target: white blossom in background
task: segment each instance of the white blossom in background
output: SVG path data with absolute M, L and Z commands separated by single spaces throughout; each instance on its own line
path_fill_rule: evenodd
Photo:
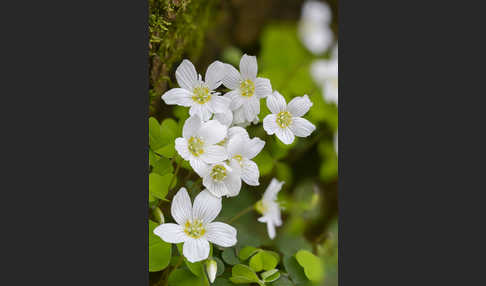
M 204 168 L 200 175 L 203 178 L 202 183 L 207 189 L 212 194 L 217 197 L 227 196 L 228 197 L 233 197 L 238 195 L 240 191 L 242 183 L 241 180 L 241 168 L 239 164 L 235 162 L 230 161 L 229 164 L 225 162 L 220 162 L 209 165 Z
M 336 45 L 333 51 L 330 59 L 326 60 L 322 59 L 316 60 L 312 63 L 310 68 L 310 72 L 315 82 L 322 88 L 325 101 L 329 102 L 333 102 L 338 105 L 338 45 Z
M 197 195 L 192 206 L 190 198 L 185 188 L 181 188 L 172 200 L 171 211 L 171 215 L 177 223 L 164 223 L 155 228 L 153 232 L 163 240 L 169 243 L 183 243 L 183 255 L 192 263 L 204 260 L 208 258 L 210 251 L 210 242 L 223 247 L 229 247 L 234 246 L 237 242 L 237 232 L 235 228 L 227 224 L 219 222 L 213 222 L 221 210 L 222 206 L 221 199 L 213 196 L 208 191 L 204 190 Z
M 176 138 L 175 143 L 175 148 L 181 157 L 189 162 L 194 171 L 201 176 L 202 172 L 206 169 L 208 164 L 216 163 L 226 160 L 228 156 L 226 148 L 216 144 L 222 141 L 227 135 L 227 127 L 215 120 L 211 120 L 206 122 L 201 121 L 201 118 L 197 115 L 193 115 L 186 120 L 184 124 L 182 133 L 183 137 Z
M 300 38 L 305 47 L 314 54 L 317 55 L 323 54 L 333 42 L 334 38 L 333 33 L 329 26 L 332 18 L 330 9 L 328 5 L 319 1 L 308 1 L 303 4 L 301 17 L 298 28 Z
M 257 137 L 250 139 L 245 129 L 245 133 L 239 133 L 231 138 L 228 143 L 227 147 L 228 155 L 230 162 L 239 164 L 241 168 L 241 179 L 247 184 L 253 186 L 259 186 L 259 171 L 258 166 L 252 159 L 261 152 L 266 142 Z
M 267 188 L 261 200 L 256 203 L 256 210 L 263 215 L 259 219 L 258 217 L 258 221 L 267 224 L 267 229 L 270 239 L 274 239 L 276 235 L 276 226 L 281 226 L 282 224 L 280 207 L 277 201 L 277 194 L 281 189 L 284 182 L 280 182 L 274 178 L 273 178 L 270 184 Z
M 204 82 L 202 76 L 197 74 L 195 67 L 189 60 L 184 59 L 178 67 L 176 71 L 176 78 L 180 88 L 173 88 L 163 94 L 162 98 L 167 105 L 177 105 L 190 107 L 189 113 L 191 116 L 197 114 L 205 121 L 209 120 L 212 114 L 217 113 L 222 113 L 226 112 L 230 103 L 229 99 L 218 95 L 221 93 L 213 91 L 220 86 L 225 75 L 225 64 L 218 61 L 213 62 L 207 69 Z
M 258 69 L 257 61 L 255 56 L 249 56 L 245 54 L 242 57 L 240 61 L 240 72 L 230 64 L 225 64 L 226 70 L 226 75 L 222 80 L 223 85 L 232 90 L 223 96 L 231 100 L 229 107 L 233 112 L 233 124 L 248 124 L 256 120 L 258 122 L 258 115 L 260 112 L 260 99 L 263 98 L 272 93 L 272 88 L 269 80 L 265 78 L 257 77 Z
M 300 117 L 306 114 L 312 105 L 313 105 L 307 95 L 300 97 L 296 97 L 291 100 L 288 105 L 282 95 L 276 91 L 273 94 L 267 97 L 267 106 L 272 113 L 266 116 L 263 121 L 263 127 L 267 134 L 271 135 L 275 134 L 279 140 L 286 144 L 290 144 L 294 141 L 295 137 L 307 137 L 315 130 L 315 126 L 307 120 Z

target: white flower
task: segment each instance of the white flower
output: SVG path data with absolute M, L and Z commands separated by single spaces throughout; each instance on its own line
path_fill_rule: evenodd
M 239 194 L 241 187 L 241 169 L 240 165 L 236 162 L 232 162 L 230 161 L 229 165 L 225 162 L 220 162 L 206 166 L 204 170 L 201 172 L 201 176 L 203 179 L 202 183 L 214 196 L 219 197 L 225 196 L 229 197 L 233 197 Z
M 327 4 L 317 1 L 307 1 L 303 6 L 302 13 L 298 29 L 301 40 L 308 50 L 317 55 L 324 53 L 332 43 L 334 38 L 332 30 L 328 27 L 331 20 L 331 12 L 329 7 Z
M 307 137 L 315 130 L 315 126 L 307 120 L 301 117 L 309 110 L 312 105 L 312 103 L 307 95 L 300 97 L 296 97 L 291 100 L 287 106 L 285 99 L 281 94 L 276 91 L 273 94 L 267 97 L 267 106 L 272 113 L 266 116 L 263 121 L 264 130 L 270 135 L 276 134 L 277 137 L 285 144 L 290 144 L 294 141 L 294 137 Z
M 216 277 L 217 271 L 217 262 L 213 259 L 209 259 L 211 260 L 207 260 L 206 265 L 206 269 L 210 283 L 213 283 Z
M 176 223 L 168 223 L 162 224 L 155 228 L 153 232 L 166 242 L 171 243 L 183 243 L 183 254 L 189 262 L 197 262 L 208 258 L 210 250 L 209 242 L 224 247 L 230 247 L 235 245 L 237 241 L 237 232 L 235 228 L 227 224 L 213 221 L 218 215 L 222 207 L 221 199 L 215 197 L 205 190 L 199 193 L 194 200 L 194 206 L 192 206 L 190 198 L 185 188 L 181 188 L 172 200 L 171 213 Z
M 233 123 L 236 124 L 245 122 L 253 122 L 260 112 L 260 99 L 265 97 L 273 92 L 269 79 L 257 77 L 258 68 L 257 61 L 255 56 L 249 56 L 245 54 L 242 57 L 240 61 L 240 73 L 231 65 L 225 63 L 226 71 L 226 75 L 222 80 L 223 85 L 232 90 L 224 95 L 227 98 L 231 99 L 230 108 L 234 112 L 233 117 Z
M 192 168 L 201 176 L 202 172 L 207 166 L 209 164 L 219 162 L 226 160 L 228 155 L 224 146 L 215 145 L 227 136 L 227 128 L 214 119 L 206 122 L 202 122 L 198 115 L 193 115 L 186 120 L 183 127 L 182 137 L 177 138 L 175 141 L 175 148 L 182 158 L 189 161 Z
M 231 101 L 221 95 L 220 97 L 218 92 L 213 92 L 221 85 L 225 70 L 225 64 L 218 61 L 213 62 L 207 69 L 204 82 L 200 74 L 198 75 L 194 66 L 189 60 L 184 59 L 176 71 L 176 78 L 180 88 L 174 88 L 164 93 L 162 97 L 165 103 L 170 105 L 174 104 L 187 107 L 191 107 L 189 113 L 191 116 L 197 114 L 205 121 L 209 120 L 212 114 L 217 113 L 224 113 L 228 108 Z
M 328 102 L 333 102 L 338 105 L 338 55 L 337 44 L 332 54 L 331 59 L 327 60 L 317 60 L 312 63 L 311 68 L 311 74 L 313 78 L 323 89 L 323 95 L 324 99 Z
M 247 184 L 253 186 L 259 186 L 259 170 L 257 164 L 251 160 L 264 148 L 265 143 L 262 139 L 256 138 L 250 139 L 245 129 L 245 132 L 238 133 L 230 139 L 227 146 L 228 156 L 231 162 L 239 164 L 241 168 L 241 179 Z
M 280 182 L 274 178 L 273 178 L 270 184 L 267 188 L 264 194 L 262 199 L 256 203 L 256 210 L 262 214 L 262 217 L 258 218 L 258 221 L 267 224 L 267 228 L 268 234 L 271 239 L 274 239 L 276 234 L 275 227 L 282 225 L 280 207 L 277 201 L 277 194 L 281 189 L 284 182 Z

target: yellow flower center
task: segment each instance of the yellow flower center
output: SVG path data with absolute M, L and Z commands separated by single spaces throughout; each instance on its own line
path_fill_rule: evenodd
M 276 123 L 282 128 L 284 128 L 288 126 L 292 123 L 292 115 L 287 111 L 282 111 L 277 114 Z
M 242 164 L 243 158 L 241 155 L 236 155 L 232 158 L 238 161 L 240 165 L 241 167 L 243 163 Z
M 268 206 L 262 201 L 264 200 L 259 200 L 255 205 L 255 207 L 256 211 L 263 215 L 265 214 L 268 208 Z
M 195 219 L 194 221 L 188 220 L 185 225 L 184 232 L 189 236 L 196 239 L 204 235 L 206 231 L 204 227 L 203 226 L 203 222 L 200 220 Z
M 226 144 L 228 140 L 227 139 L 226 137 L 225 139 L 224 139 L 216 144 L 216 145 L 223 146 L 223 148 Z
M 203 104 L 209 101 L 211 97 L 211 96 L 210 92 L 208 88 L 204 86 L 200 86 L 193 89 L 193 94 L 194 94 L 192 98 L 194 101 L 200 104 Z
M 188 149 L 193 155 L 197 157 L 202 154 L 204 153 L 203 147 L 204 145 L 204 143 L 200 138 L 196 137 L 191 137 L 188 141 Z
M 214 181 L 221 181 L 225 178 L 227 174 L 226 169 L 223 165 L 215 165 L 212 169 L 210 175 Z
M 255 86 L 253 82 L 250 80 L 248 79 L 240 83 L 241 96 L 249 97 L 253 96 L 255 90 Z

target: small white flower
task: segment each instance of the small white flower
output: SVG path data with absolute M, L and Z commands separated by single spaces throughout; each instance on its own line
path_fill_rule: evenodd
M 332 54 L 331 59 L 327 60 L 317 60 L 312 63 L 311 68 L 311 74 L 313 78 L 323 89 L 323 95 L 324 99 L 328 102 L 333 102 L 338 105 L 338 55 L 337 44 Z
M 294 141 L 295 137 L 307 137 L 315 130 L 315 126 L 307 120 L 300 117 L 306 114 L 312 105 L 312 103 L 307 95 L 300 97 L 296 97 L 291 100 L 287 106 L 285 99 L 281 94 L 276 91 L 273 94 L 267 97 L 267 106 L 272 113 L 266 116 L 263 121 L 264 130 L 270 135 L 276 134 L 277 137 L 285 144 L 290 144 Z
M 187 107 L 190 107 L 189 113 L 191 116 L 197 114 L 205 121 L 209 120 L 212 114 L 217 113 L 224 113 L 228 108 L 231 101 L 221 95 L 220 97 L 218 92 L 213 92 L 221 85 L 225 70 L 225 64 L 218 61 L 213 62 L 207 69 L 204 82 L 200 74 L 198 75 L 194 66 L 189 60 L 184 59 L 176 71 L 176 78 L 180 88 L 174 88 L 164 93 L 162 97 L 165 103 L 170 105 L 174 104 Z
M 219 197 L 225 196 L 229 197 L 233 197 L 238 195 L 240 191 L 241 187 L 241 168 L 238 163 L 234 162 L 230 162 L 229 165 L 225 162 L 219 162 L 205 167 L 205 169 L 201 172 L 201 176 L 203 179 L 202 183 L 214 196 Z
M 213 283 L 216 277 L 217 271 L 217 262 L 213 259 L 209 259 L 211 260 L 207 260 L 206 265 L 206 269 L 210 283 Z
M 183 243 L 183 255 L 191 262 L 197 262 L 208 258 L 210 250 L 209 242 L 224 247 L 230 247 L 235 245 L 237 241 L 237 232 L 235 228 L 227 224 L 213 221 L 218 215 L 222 207 L 221 199 L 213 196 L 205 189 L 197 195 L 192 206 L 190 198 L 185 188 L 181 188 L 173 198 L 171 208 L 171 215 L 177 223 L 168 223 L 162 224 L 155 228 L 153 232 L 166 242 L 171 243 Z
M 253 122 L 260 112 L 260 99 L 265 97 L 273 92 L 269 79 L 257 77 L 258 70 L 257 61 L 255 56 L 249 56 L 245 54 L 242 57 L 240 61 L 240 73 L 231 65 L 225 63 L 226 71 L 226 75 L 222 80 L 223 85 L 232 90 L 224 95 L 224 97 L 231 99 L 230 108 L 234 113 L 233 123 L 237 124 L 245 122 Z
M 251 140 L 245 130 L 245 133 L 239 133 L 230 139 L 227 147 L 228 155 L 231 162 L 239 164 L 241 168 L 241 179 L 247 184 L 253 186 L 259 186 L 259 170 L 257 164 L 252 160 L 263 148 L 266 142 L 256 137 Z
M 274 239 L 276 235 L 275 226 L 282 226 L 280 207 L 277 201 L 277 194 L 281 189 L 284 182 L 280 182 L 274 178 L 273 178 L 270 184 L 267 188 L 261 200 L 256 203 L 256 210 L 263 215 L 259 219 L 258 217 L 258 221 L 267 224 L 267 228 L 268 234 L 271 239 Z
M 327 4 L 317 1 L 307 1 L 303 6 L 298 29 L 301 40 L 308 50 L 317 55 L 324 53 L 332 43 L 334 38 L 333 33 L 329 26 L 331 19 L 331 12 L 329 7 Z
M 219 162 L 226 160 L 228 155 L 224 146 L 215 145 L 227 136 L 227 128 L 217 121 L 213 120 L 202 122 L 198 115 L 193 115 L 186 120 L 183 127 L 183 137 L 180 137 L 175 140 L 175 148 L 179 154 L 183 159 L 188 160 L 191 166 L 200 176 L 207 166 L 209 164 Z

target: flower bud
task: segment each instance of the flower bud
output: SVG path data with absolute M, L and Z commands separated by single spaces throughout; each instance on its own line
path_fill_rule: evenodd
M 216 277 L 217 269 L 217 265 L 216 261 L 212 259 L 208 259 L 206 262 L 206 269 L 210 282 L 213 283 Z
M 155 220 L 160 224 L 161 224 L 165 223 L 165 219 L 163 214 L 161 210 L 157 207 L 155 208 L 153 213 L 154 213 Z

